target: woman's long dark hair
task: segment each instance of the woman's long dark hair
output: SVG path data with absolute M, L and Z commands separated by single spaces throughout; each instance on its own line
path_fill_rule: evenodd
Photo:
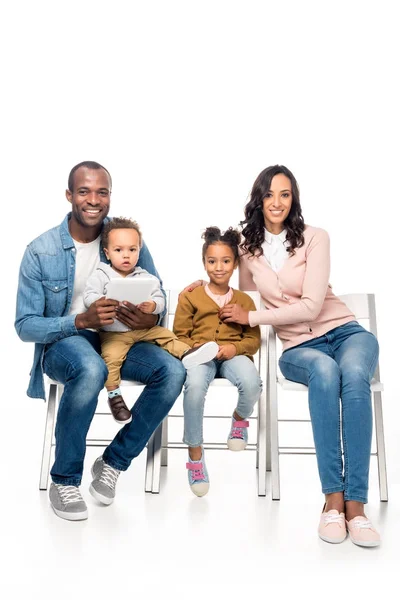
M 292 188 L 292 205 L 288 216 L 284 222 L 284 227 L 287 232 L 286 240 L 289 242 L 287 249 L 291 257 L 294 253 L 296 248 L 300 248 L 304 243 L 304 221 L 301 208 L 299 194 L 299 188 L 296 179 L 289 169 L 282 165 L 274 165 L 265 169 L 260 173 L 255 181 L 250 195 L 250 199 L 245 208 L 245 219 L 240 223 L 243 228 L 242 233 L 244 240 L 241 245 L 241 248 L 252 255 L 259 256 L 263 254 L 262 245 L 265 239 L 263 207 L 263 202 L 270 190 L 273 177 L 279 174 L 283 174 L 290 179 Z

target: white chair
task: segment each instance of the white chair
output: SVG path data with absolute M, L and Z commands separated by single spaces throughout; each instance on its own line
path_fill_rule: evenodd
M 279 447 L 278 426 L 279 422 L 304 422 L 304 419 L 278 419 L 278 388 L 289 391 L 307 391 L 307 386 L 287 380 L 278 371 L 278 357 L 276 347 L 276 336 L 273 328 L 269 326 L 268 338 L 269 344 L 267 385 L 271 433 L 270 438 L 271 447 L 267 459 L 267 467 L 271 468 L 272 494 L 272 500 L 280 500 L 279 454 L 315 454 L 315 450 L 311 447 L 291 446 Z M 373 396 L 376 442 L 376 452 L 371 454 L 377 456 L 380 496 L 381 501 L 388 501 L 388 494 L 383 420 L 381 394 L 383 390 L 383 385 L 380 381 L 379 361 L 371 383 L 371 392 Z M 375 303 L 375 294 L 347 294 L 339 297 L 355 315 L 357 320 L 368 321 L 367 327 L 377 338 L 377 329 Z
M 49 391 L 47 401 L 47 409 L 41 465 L 39 489 L 46 490 L 48 486 L 48 481 L 50 469 L 50 463 L 52 450 L 55 445 L 54 434 L 57 408 L 63 392 L 64 386 L 60 383 L 47 378 L 47 382 L 49 386 Z M 145 491 L 152 492 L 153 468 L 153 458 L 154 433 L 147 445 L 148 456 L 147 456 L 145 486 Z M 112 439 L 99 438 L 95 437 L 86 438 L 86 446 L 106 447 L 111 443 Z M 145 387 L 142 383 L 131 381 L 121 380 L 121 387 Z M 161 325 L 166 326 L 168 319 L 169 291 L 166 292 L 167 302 L 167 312 Z M 110 411 L 105 412 L 96 410 L 95 416 L 111 416 Z
M 45 428 L 39 486 L 39 490 L 47 490 L 52 450 L 55 446 L 54 433 L 56 418 L 56 413 L 61 396 L 63 392 L 64 386 L 58 382 L 48 379 L 49 389 L 47 404 L 47 411 Z M 148 458 L 146 468 L 145 491 L 151 492 L 152 478 L 152 468 L 153 464 L 149 457 L 152 453 L 154 434 L 147 444 L 148 454 Z M 89 437 L 86 440 L 86 446 L 105 447 L 111 443 L 112 439 Z M 142 383 L 122 380 L 120 385 L 123 387 L 127 386 L 144 387 Z M 95 416 L 111 416 L 111 412 L 96 411 Z
M 258 470 L 258 495 L 265 496 L 266 492 L 267 450 L 269 446 L 267 438 L 268 433 L 267 420 L 266 374 L 267 370 L 267 329 L 265 325 L 261 329 L 261 349 L 254 358 L 257 369 L 263 382 L 263 389 L 258 404 L 257 417 L 249 417 L 257 422 L 257 442 L 253 444 L 248 444 L 247 449 L 256 451 L 256 466 Z M 172 442 L 168 440 L 168 420 L 175 417 L 182 417 L 182 415 L 168 415 L 154 433 L 151 447 L 148 452 L 148 466 L 147 470 L 152 481 L 150 490 L 154 493 L 159 493 L 161 468 L 167 466 L 169 450 L 187 448 L 183 442 Z M 169 324 L 171 327 L 176 308 L 178 292 L 170 292 L 169 305 Z M 211 383 L 210 388 L 221 386 L 234 388 L 236 394 L 236 387 L 224 378 L 217 378 Z M 258 292 L 245 292 L 252 297 L 257 309 L 263 308 Z M 217 442 L 204 444 L 204 448 L 215 449 L 227 448 L 226 443 Z M 231 418 L 226 415 L 211 415 L 204 418 Z

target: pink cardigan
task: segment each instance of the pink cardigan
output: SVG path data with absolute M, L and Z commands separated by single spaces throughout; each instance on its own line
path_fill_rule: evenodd
M 333 294 L 329 281 L 330 267 L 330 245 L 328 233 L 322 229 L 306 225 L 304 233 L 305 244 L 296 250 L 294 255 L 289 257 L 281 269 L 275 274 L 264 256 L 253 257 L 249 254 L 242 255 L 240 260 L 239 277 L 239 286 L 241 290 L 259 290 L 267 310 L 249 311 L 249 322 L 251 327 L 261 324 L 272 325 L 283 344 L 284 350 L 320 336 L 337 327 L 355 319 L 354 315 L 340 299 Z

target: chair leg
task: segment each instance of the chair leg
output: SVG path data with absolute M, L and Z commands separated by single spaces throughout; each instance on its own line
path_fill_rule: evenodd
M 266 471 L 271 472 L 271 417 L 270 400 L 270 396 L 266 390 Z
M 158 427 L 154 433 L 154 446 L 153 463 L 152 486 L 151 493 L 159 493 L 160 487 L 161 463 L 162 437 L 162 430 L 163 426 L 162 422 Z
M 374 404 L 375 422 L 376 438 L 377 454 L 378 470 L 380 494 L 380 501 L 388 501 L 388 493 L 387 478 L 386 461 L 384 435 L 383 416 L 381 392 L 374 392 Z
M 260 442 L 260 418 L 259 411 L 260 409 L 259 405 L 260 401 L 259 399 L 258 408 L 257 427 L 257 433 L 256 452 L 256 469 L 260 468 L 259 467 L 259 462 Z
M 163 420 L 162 425 L 162 430 L 161 447 L 162 445 L 161 454 L 161 466 L 163 467 L 167 467 L 168 465 L 168 416 Z
M 47 411 L 45 429 L 42 457 L 39 488 L 41 490 L 47 490 L 50 466 L 50 462 L 55 419 L 55 415 L 57 391 L 57 384 L 50 384 L 49 395 L 47 406 Z
M 148 441 L 147 446 L 146 472 L 145 479 L 145 492 L 151 493 L 152 491 L 153 474 L 154 464 L 154 440 L 155 434 L 154 432 Z
M 279 450 L 278 427 L 277 400 L 277 388 L 276 377 L 271 375 L 269 371 L 268 378 L 268 391 L 270 407 L 270 441 L 271 463 L 271 477 L 272 499 L 275 500 L 280 500 L 280 485 L 279 462 Z
M 267 394 L 264 388 L 261 393 L 258 405 L 258 422 L 259 426 L 258 441 L 258 496 L 265 496 L 266 492 L 267 450 L 267 428 L 266 407 L 267 403 L 266 398 Z

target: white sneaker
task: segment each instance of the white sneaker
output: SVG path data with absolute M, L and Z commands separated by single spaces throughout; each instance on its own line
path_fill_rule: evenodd
M 192 348 L 186 351 L 181 360 L 186 369 L 189 369 L 194 367 L 208 362 L 215 358 L 219 350 L 219 347 L 217 343 L 212 341 L 203 344 L 195 348 Z

